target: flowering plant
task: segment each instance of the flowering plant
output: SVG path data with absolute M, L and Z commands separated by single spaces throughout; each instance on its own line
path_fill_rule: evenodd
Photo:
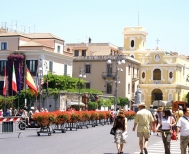
M 134 118 L 136 114 L 136 112 L 131 110 L 129 111 L 125 111 L 124 115 L 125 113 L 125 117 L 127 117 L 129 119 L 134 119 Z
M 105 119 L 106 117 L 106 115 L 105 111 L 98 111 L 99 115 L 99 119 Z
M 68 113 L 70 113 L 70 122 L 76 122 L 81 120 L 82 116 L 81 112 L 79 111 L 75 111 L 73 112 L 73 111 Z
M 37 123 L 41 126 L 47 126 L 51 124 L 55 121 L 56 117 L 56 114 L 52 112 L 42 112 L 38 113 L 35 113 L 33 116 L 33 120 L 36 121 L 37 121 Z
M 98 119 L 98 113 L 95 111 L 89 111 L 91 116 L 90 117 L 91 120 L 95 120 Z
M 70 119 L 70 114 L 68 112 L 64 111 L 56 111 L 54 112 L 56 115 L 55 123 L 58 124 L 62 124 L 66 122 Z
M 90 120 L 90 113 L 87 111 L 82 111 L 82 121 Z

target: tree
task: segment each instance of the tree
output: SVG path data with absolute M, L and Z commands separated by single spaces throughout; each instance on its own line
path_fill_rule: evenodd
M 186 96 L 187 100 L 187 104 L 189 104 L 189 91 Z
M 88 110 L 96 110 L 98 107 L 98 103 L 96 102 L 88 102 Z
M 119 97 L 119 104 L 121 107 L 125 107 L 124 106 L 129 104 L 129 102 L 128 98 L 123 98 Z

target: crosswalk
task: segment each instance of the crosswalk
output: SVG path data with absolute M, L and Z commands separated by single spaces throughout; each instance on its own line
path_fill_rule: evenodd
M 148 153 L 149 154 L 165 154 L 163 142 L 161 141 L 160 141 L 156 143 L 147 147 Z M 171 154 L 179 154 L 181 153 L 180 148 L 180 140 L 174 141 L 172 139 L 171 144 Z M 133 154 L 140 154 L 140 152 L 136 152 Z M 188 152 L 188 149 L 187 150 Z

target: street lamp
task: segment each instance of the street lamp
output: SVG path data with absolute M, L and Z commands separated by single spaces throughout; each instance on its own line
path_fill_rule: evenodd
M 78 103 L 78 112 L 80 109 L 80 87 L 81 89 L 80 84 L 80 79 L 82 78 L 86 78 L 86 75 L 84 71 L 80 66 L 79 68 L 79 90 Z
M 116 112 L 118 100 L 118 83 L 120 83 L 119 76 L 118 78 L 118 73 L 119 71 L 123 72 L 123 69 L 119 68 L 118 69 L 118 65 L 123 64 L 125 64 L 125 59 L 122 58 L 123 54 L 120 54 L 117 50 L 116 59 L 116 72 L 115 81 L 116 87 L 115 92 L 116 90 L 115 95 L 115 109 L 114 109 Z M 108 58 L 107 64 L 111 64 L 112 63 L 110 58 L 109 60 Z

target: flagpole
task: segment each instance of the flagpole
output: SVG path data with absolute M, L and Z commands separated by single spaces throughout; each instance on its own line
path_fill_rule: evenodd
M 18 83 L 18 111 L 19 111 L 20 97 L 20 88 L 21 90 L 20 85 L 21 87 L 20 83 L 21 85 L 20 80 L 20 64 L 19 62 L 19 67 L 18 80 L 19 78 Z

